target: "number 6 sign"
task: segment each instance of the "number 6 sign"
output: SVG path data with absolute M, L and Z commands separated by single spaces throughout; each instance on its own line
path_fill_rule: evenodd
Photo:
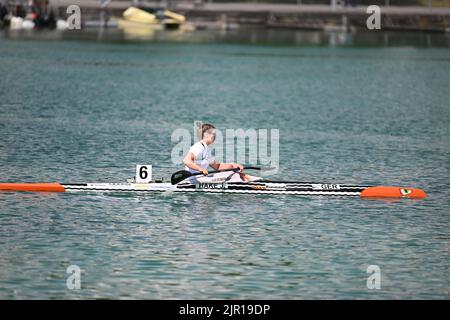
M 149 183 L 152 179 L 152 166 L 150 165 L 137 165 L 136 168 L 136 177 L 135 179 L 136 183 Z

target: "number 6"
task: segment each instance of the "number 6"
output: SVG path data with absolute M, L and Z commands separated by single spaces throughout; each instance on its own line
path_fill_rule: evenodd
M 137 165 L 136 168 L 136 179 L 135 177 L 136 183 L 149 183 L 152 179 L 152 166 L 150 165 Z

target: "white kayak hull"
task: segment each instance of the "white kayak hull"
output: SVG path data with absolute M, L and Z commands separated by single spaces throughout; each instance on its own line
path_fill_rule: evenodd
M 182 183 L 175 185 L 168 183 L 88 183 L 84 184 L 56 183 L 0 183 L 0 190 L 9 191 L 52 192 L 120 192 L 143 193 L 177 192 L 192 193 L 190 192 L 219 193 L 224 194 L 228 193 L 239 194 L 299 195 L 312 196 L 348 196 L 371 197 L 414 198 L 422 199 L 426 197 L 426 193 L 421 189 L 386 186 L 364 186 L 321 183 L 297 182 L 269 181 L 261 180 L 260 181 L 248 182 L 199 183 L 195 184 Z

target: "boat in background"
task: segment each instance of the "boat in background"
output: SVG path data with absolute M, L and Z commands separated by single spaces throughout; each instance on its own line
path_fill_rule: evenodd
M 168 29 L 175 30 L 181 29 L 184 30 L 193 30 L 195 29 L 193 25 L 187 22 L 185 16 L 168 10 L 143 7 L 130 7 L 124 11 L 121 19 L 118 19 L 118 24 L 119 28 L 131 30 L 136 30 L 140 33 L 139 29 L 154 30 Z

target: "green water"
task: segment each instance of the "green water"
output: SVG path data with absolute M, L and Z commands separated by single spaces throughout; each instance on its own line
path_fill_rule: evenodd
M 178 128 L 190 129 L 194 120 L 212 121 L 218 128 L 263 128 L 280 130 L 280 172 L 273 178 L 325 182 L 414 186 L 425 189 L 429 196 L 425 201 L 402 200 L 394 201 L 328 197 L 182 194 L 167 195 L 72 193 L 56 194 L 0 193 L 0 299 L 157 298 L 372 299 L 449 299 L 450 155 L 450 52 L 446 35 L 405 35 L 406 41 L 384 42 L 335 45 L 327 41 L 316 44 L 291 41 L 250 41 L 251 36 L 192 35 L 186 40 L 129 39 L 111 30 L 106 36 L 88 32 L 62 36 L 52 33 L 4 35 L 0 37 L 0 178 L 2 182 L 35 181 L 82 182 L 121 182 L 133 176 L 135 164 L 154 164 L 154 175 L 167 177 L 179 167 L 171 163 L 171 133 Z M 80 291 L 66 288 L 67 266 L 77 265 L 82 269 Z M 381 270 L 381 290 L 368 290 L 366 285 L 368 265 L 378 265 Z

